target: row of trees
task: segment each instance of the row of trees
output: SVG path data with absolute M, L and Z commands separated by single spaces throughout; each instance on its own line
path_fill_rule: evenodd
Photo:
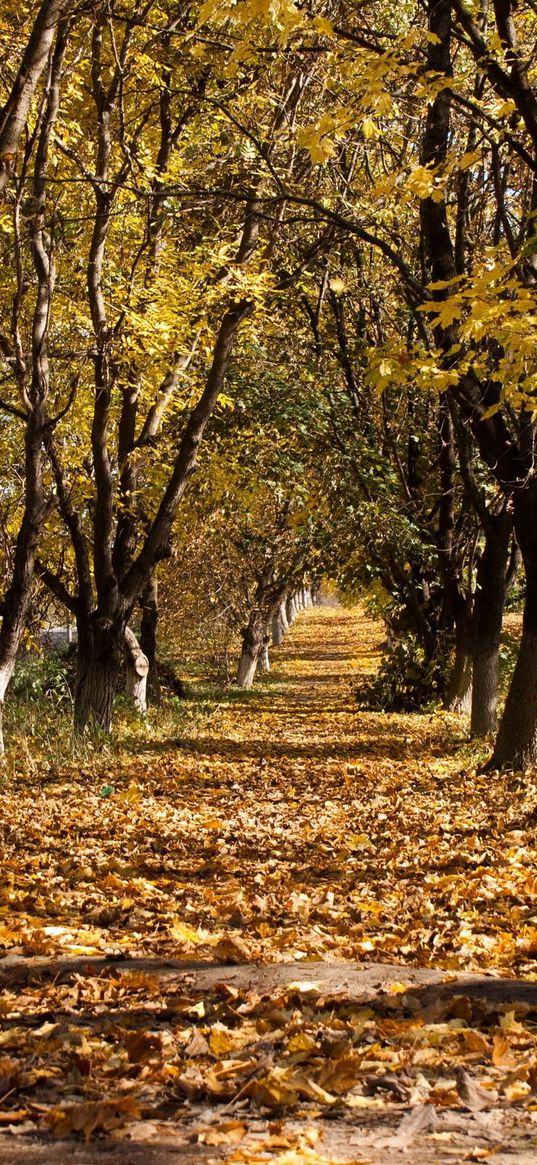
M 212 564 L 216 608 L 244 635 L 239 680 L 250 684 L 274 618 L 276 640 L 283 599 L 324 573 L 350 591 L 368 585 L 388 623 L 393 656 L 404 642 L 418 660 L 424 687 L 456 710 L 471 710 L 472 732 L 483 736 L 496 731 L 499 645 L 505 599 L 519 572 L 525 579 L 524 630 L 491 764 L 524 767 L 537 759 L 537 544 L 535 456 L 535 242 L 537 103 L 531 70 L 536 17 L 530 5 L 495 0 L 490 10 L 453 0 L 430 0 L 395 11 L 380 0 L 352 8 L 341 0 L 248 0 L 169 5 L 162 0 L 68 4 L 43 1 L 4 16 L 0 32 L 5 100 L 0 119 L 2 413 L 3 417 L 2 526 L 7 579 L 0 636 L 0 704 L 4 699 L 37 585 L 73 616 L 78 628 L 77 730 L 93 720 L 110 731 L 114 691 L 126 657 L 132 693 L 141 706 L 148 669 L 155 687 L 157 572 L 166 559 L 166 601 L 180 611 L 181 593 L 171 594 L 198 561 Z

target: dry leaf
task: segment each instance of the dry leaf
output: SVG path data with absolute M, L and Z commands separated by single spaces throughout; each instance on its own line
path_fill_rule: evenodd
M 84 1102 L 80 1104 L 52 1109 L 47 1115 L 47 1121 L 55 1137 L 62 1139 L 68 1137 L 74 1133 L 81 1133 L 88 1142 L 95 1131 L 109 1132 L 140 1116 L 140 1107 L 132 1096 L 108 1100 Z

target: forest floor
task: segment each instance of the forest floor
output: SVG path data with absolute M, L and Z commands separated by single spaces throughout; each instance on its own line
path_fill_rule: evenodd
M 97 756 L 82 767 L 6 778 L 0 790 L 0 1165 L 177 1165 L 181 1161 L 288 1165 L 342 1163 L 437 1165 L 457 1161 L 530 1164 L 537 1149 L 537 785 L 536 774 L 476 776 L 476 749 L 465 741 L 463 721 L 442 714 L 388 715 L 358 711 L 352 690 L 378 664 L 379 627 L 358 612 L 324 606 L 303 614 L 273 657 L 273 671 L 248 694 L 231 690 L 178 739 L 119 756 Z

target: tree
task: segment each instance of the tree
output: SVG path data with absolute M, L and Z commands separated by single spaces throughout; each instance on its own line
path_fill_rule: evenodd
M 221 394 L 239 329 L 265 299 L 293 284 L 319 243 L 308 240 L 292 269 L 272 274 L 279 261 L 275 248 L 277 223 L 271 223 L 269 239 L 258 204 L 259 185 L 276 181 L 274 165 L 293 166 L 288 127 L 306 81 L 286 60 L 269 80 L 267 71 L 250 119 L 257 117 L 258 154 L 245 163 L 244 142 L 254 132 L 239 121 L 247 112 L 243 82 L 224 104 L 220 69 L 190 56 L 190 23 L 166 25 L 148 61 L 141 31 L 101 6 L 92 15 L 91 60 L 83 59 L 79 68 L 92 93 L 92 106 L 78 113 L 85 121 L 76 146 L 61 139 L 67 181 L 76 179 L 91 193 L 94 207 L 89 224 L 79 228 L 77 250 L 87 247 L 85 298 L 74 271 L 71 275 L 81 317 L 90 321 L 93 385 L 87 379 L 79 395 L 81 427 L 74 441 L 47 443 L 60 517 L 71 542 L 71 566 L 75 579 L 74 592 L 53 563 L 42 565 L 41 577 L 77 619 L 79 668 L 75 702 L 75 724 L 82 731 L 90 718 L 110 732 L 113 700 L 129 620 L 160 560 L 168 554 L 172 525 L 195 464 L 205 429 Z M 187 188 L 179 198 L 172 175 L 182 166 L 181 149 L 189 159 L 195 134 L 192 186 L 198 185 L 209 152 L 225 143 L 221 171 L 230 185 L 245 180 L 250 191 L 235 204 L 223 202 L 222 228 L 216 228 L 203 199 L 183 227 L 183 199 L 193 199 Z M 140 76 L 146 76 L 154 101 L 140 111 L 136 97 Z M 162 461 L 151 475 L 150 460 L 159 441 Z M 170 288 L 180 277 L 180 296 L 170 304 Z M 118 220 L 129 222 L 130 241 L 118 229 Z M 162 472 L 164 458 L 170 459 L 170 470 Z M 137 194 L 132 210 L 131 183 Z
M 49 412 L 50 382 L 49 349 L 50 317 L 55 279 L 54 239 L 47 222 L 48 183 L 51 145 L 58 112 L 69 23 L 63 20 L 59 26 L 33 136 L 25 149 L 20 176 L 16 184 L 13 221 L 15 254 L 13 298 L 9 334 L 1 333 L 0 348 L 11 379 L 15 381 L 19 399 L 18 405 L 1 401 L 0 408 L 23 425 L 24 439 L 23 493 L 9 581 L 2 602 L 2 623 L 0 631 L 0 748 L 3 752 L 2 712 L 6 690 L 11 679 L 30 608 L 37 548 L 47 510 L 44 476 L 44 443 L 68 409 L 71 399 L 54 415 Z M 30 217 L 29 248 L 35 283 L 35 297 L 32 311 L 26 311 L 27 267 L 20 220 L 25 213 Z M 31 201 L 27 198 L 26 185 L 32 158 L 34 139 L 35 143 Z M 43 53 L 41 32 L 37 36 Z
M 0 194 L 4 192 L 13 168 L 21 137 L 27 125 L 35 92 L 46 65 L 55 36 L 58 24 L 66 7 L 64 0 L 43 0 L 35 17 L 26 47 L 10 93 L 0 112 Z

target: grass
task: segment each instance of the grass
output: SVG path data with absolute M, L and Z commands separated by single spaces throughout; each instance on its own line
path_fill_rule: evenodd
M 3 765 L 3 777 L 53 773 L 68 767 L 98 767 L 109 758 L 127 756 L 153 748 L 158 752 L 171 743 L 186 739 L 205 728 L 217 712 L 253 701 L 260 708 L 283 695 L 282 679 L 272 672 L 259 674 L 251 691 L 247 692 L 229 683 L 211 661 L 189 658 L 184 699 L 165 690 L 159 707 L 150 707 L 146 718 L 137 715 L 120 694 L 116 701 L 113 739 L 96 729 L 88 730 L 82 739 L 75 738 L 72 732 L 74 668 L 74 658 L 52 653 L 46 656 L 28 655 L 20 661 L 8 693 L 4 715 L 4 727 L 7 750 Z M 502 701 L 514 663 L 520 631 L 520 616 L 510 613 L 506 618 L 500 660 L 500 686 Z M 459 722 L 452 741 L 460 751 L 461 763 L 471 768 L 485 759 L 490 743 L 468 741 L 465 722 Z M 182 669 L 175 659 L 171 668 L 179 673 Z M 429 716 L 435 707 L 429 706 L 425 710 Z

